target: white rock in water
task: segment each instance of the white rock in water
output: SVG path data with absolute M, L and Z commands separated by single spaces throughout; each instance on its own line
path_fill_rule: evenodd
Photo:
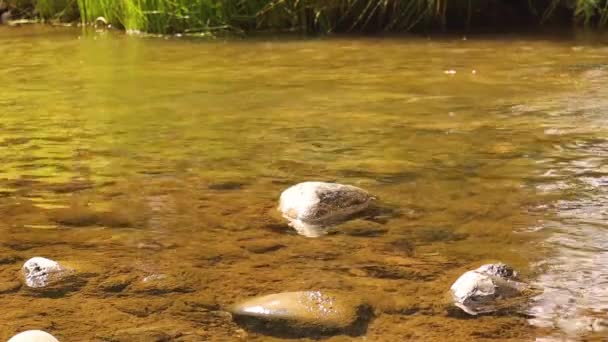
M 375 198 L 364 190 L 354 186 L 322 182 L 303 182 L 286 189 L 281 195 L 278 209 L 289 222 L 292 227 L 297 230 L 299 234 L 309 237 L 317 237 L 326 233 L 326 228 L 346 220 L 350 216 L 366 209 Z
M 22 332 L 12 337 L 8 342 L 60 342 L 56 338 L 49 334 L 43 331 L 39 330 L 27 330 L 29 331 Z
M 528 287 L 526 284 L 517 281 L 517 273 L 512 270 L 509 266 L 502 264 L 488 264 L 482 266 L 475 270 L 466 272 L 458 278 L 451 288 L 452 297 L 455 305 L 470 315 L 474 315 L 496 311 L 502 304 L 500 301 L 508 298 L 515 297 Z
M 237 317 L 251 317 L 271 322 L 276 320 L 287 322 L 293 326 L 333 329 L 342 329 L 351 325 L 358 319 L 361 302 L 355 299 L 333 293 L 318 291 L 301 291 L 297 292 L 286 292 L 267 295 L 246 300 L 233 306 L 230 311 Z
M 49 282 L 60 277 L 65 270 L 59 263 L 49 259 L 41 257 L 35 257 L 26 261 L 22 268 L 25 278 L 26 285 L 33 288 L 39 288 L 47 286 Z

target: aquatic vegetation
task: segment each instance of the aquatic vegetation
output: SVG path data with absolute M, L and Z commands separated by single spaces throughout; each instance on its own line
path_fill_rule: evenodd
M 587 26 L 604 27 L 608 22 L 608 0 L 544 0 L 540 1 L 422 0 L 243 0 L 18 0 L 12 0 L 11 5 L 23 16 L 36 14 L 42 18 L 66 21 L 80 20 L 84 23 L 94 23 L 97 17 L 104 17 L 111 25 L 133 31 L 142 31 L 154 33 L 205 33 L 221 31 L 280 31 L 307 33 L 408 31 L 415 29 L 427 29 L 466 28 L 482 26 L 507 25 L 514 26 L 570 21 Z

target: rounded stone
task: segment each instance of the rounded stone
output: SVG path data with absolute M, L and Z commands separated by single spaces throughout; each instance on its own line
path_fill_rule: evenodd
M 454 305 L 461 309 L 468 314 L 475 315 L 494 312 L 508 304 L 505 300 L 515 297 L 520 294 L 527 288 L 527 284 L 517 281 L 517 273 L 511 268 L 504 264 L 488 264 L 482 266 L 475 270 L 467 271 L 456 280 L 451 287 L 451 292 Z
M 29 331 L 22 332 L 12 337 L 8 342 L 60 342 L 56 338 L 51 335 L 50 334 L 40 330 L 27 330 Z
M 0 25 L 4 24 L 8 24 L 9 22 L 12 18 L 11 13 L 10 11 L 7 11 L 0 14 Z
M 246 300 L 233 306 L 230 310 L 237 320 L 241 318 L 252 318 L 267 322 L 279 322 L 288 327 L 335 330 L 345 329 L 353 325 L 360 317 L 361 302 L 348 296 L 324 291 L 299 291 L 297 292 L 286 292 L 267 295 Z
M 49 283 L 58 278 L 67 270 L 58 263 L 49 259 L 41 257 L 34 257 L 25 262 L 22 268 L 26 285 L 33 288 L 41 288 L 47 286 Z
M 375 198 L 364 190 L 354 186 L 335 183 L 319 182 L 302 182 L 287 189 L 281 194 L 278 209 L 290 224 L 299 234 L 310 237 L 317 237 L 326 233 L 329 227 L 344 221 L 366 209 Z

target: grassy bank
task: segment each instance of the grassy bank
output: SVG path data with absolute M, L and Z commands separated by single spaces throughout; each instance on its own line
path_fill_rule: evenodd
M 96 18 L 103 17 L 112 25 L 129 30 L 157 33 L 200 32 L 211 32 L 219 30 L 248 31 L 290 31 L 312 33 L 351 32 L 396 32 L 432 29 L 458 29 L 539 25 L 563 25 L 574 24 L 584 26 L 604 27 L 608 22 L 608 0 L 0 0 L 0 3 L 7 2 L 17 16 L 35 16 L 47 20 L 94 22 Z

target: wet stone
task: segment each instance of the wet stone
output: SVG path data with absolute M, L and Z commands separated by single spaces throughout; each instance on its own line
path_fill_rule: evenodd
M 22 269 L 26 287 L 25 289 L 27 294 L 32 296 L 58 298 L 79 290 L 86 285 L 88 278 L 96 276 L 96 274 L 79 268 L 78 270 L 61 265 L 54 261 L 49 259 L 38 257 L 27 260 Z
M 18 334 L 12 337 L 8 342 L 60 342 L 56 338 L 51 335 L 50 334 L 40 330 L 29 330 Z
M 66 269 L 58 263 L 49 259 L 41 257 L 35 257 L 26 261 L 22 269 L 25 279 L 26 285 L 33 288 L 41 288 L 46 286 L 51 282 L 61 277 L 66 273 Z
M 480 267 L 478 269 L 466 272 L 457 279 L 451 287 L 451 292 L 454 305 L 469 315 L 475 315 L 489 313 L 505 309 L 516 302 L 508 300 L 518 296 L 528 289 L 527 284 L 518 281 L 517 274 L 513 269 L 506 265 L 502 264 L 488 264 Z
M 364 190 L 353 186 L 334 183 L 318 182 L 303 182 L 286 189 L 280 196 L 279 210 L 292 227 L 300 234 L 309 237 L 317 237 L 327 234 L 330 227 L 350 219 L 370 206 L 374 198 Z
M 371 316 L 371 310 L 358 299 L 346 294 L 335 293 L 328 291 L 300 291 L 278 293 L 252 298 L 239 303 L 229 308 L 236 322 L 250 330 L 268 334 L 289 337 L 340 334 L 359 335 L 363 333 Z
M 11 13 L 11 11 L 7 11 L 0 14 L 0 25 L 7 24 L 9 23 L 12 18 Z

